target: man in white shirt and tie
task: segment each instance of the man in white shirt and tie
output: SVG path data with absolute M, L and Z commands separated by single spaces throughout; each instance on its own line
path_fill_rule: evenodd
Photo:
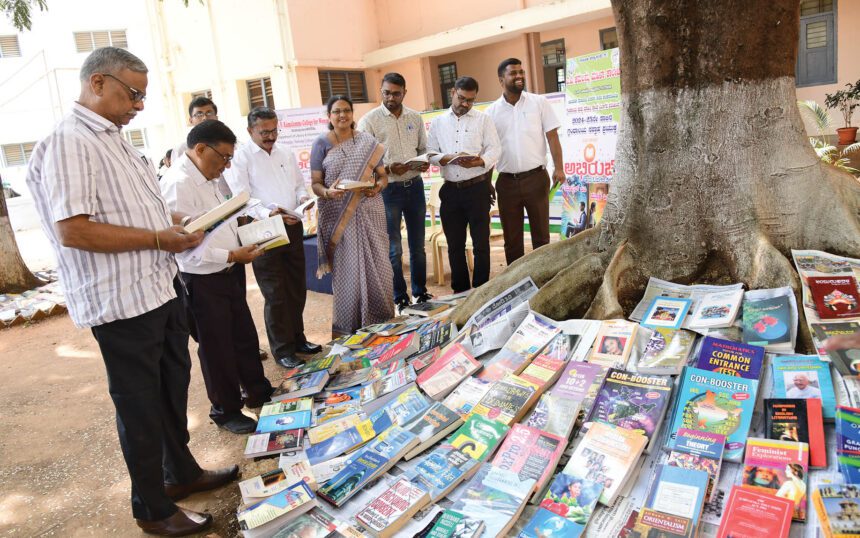
M 237 434 L 251 434 L 256 428 L 256 421 L 241 412 L 243 405 L 258 407 L 270 399 L 273 389 L 263 371 L 258 355 L 259 343 L 256 330 L 246 299 L 246 279 L 244 266 L 263 254 L 255 245 L 240 246 L 236 219 L 228 219 L 209 232 L 201 247 L 177 255 L 185 302 L 192 314 L 190 322 L 194 323 L 199 344 L 198 353 L 208 396 L 211 402 L 210 417 L 220 427 Z M 232 160 L 236 137 L 230 129 L 218 120 L 205 120 L 193 128 L 187 137 L 188 149 L 176 160 L 162 180 L 161 190 L 171 210 L 188 215 L 198 215 L 213 208 L 227 200 L 215 183 Z M 253 216 L 265 218 L 269 211 L 265 210 Z M 242 397 L 242 387 L 248 396 Z
M 489 236 L 490 232 L 490 210 L 496 194 L 491 182 L 492 171 L 501 153 L 499 138 L 490 116 L 473 109 L 478 91 L 478 83 L 474 78 L 465 76 L 457 79 L 451 92 L 452 102 L 450 110 L 435 118 L 430 124 L 427 151 L 441 153 L 430 160 L 441 167 L 441 172 L 445 182 L 440 191 L 440 218 L 447 242 L 453 292 L 458 293 L 479 286 L 489 280 L 490 258 Z M 467 226 L 472 239 L 474 258 L 474 271 L 470 282 L 465 252 Z
M 545 166 L 548 141 L 554 166 L 553 183 L 557 184 L 565 179 L 562 151 L 558 135 L 559 121 L 545 97 L 525 91 L 525 73 L 521 61 L 515 58 L 509 58 L 499 63 L 498 74 L 503 93 L 487 110 L 487 114 L 492 118 L 501 141 L 502 151 L 497 168 L 499 173 L 496 184 L 499 213 L 504 236 L 506 261 L 509 265 L 524 254 L 523 238 L 524 210 L 528 215 L 532 245 L 534 250 L 550 242 L 549 218 L 549 201 L 550 181 Z
M 252 198 L 260 200 L 265 206 L 282 214 L 290 243 L 267 251 L 252 262 L 255 277 L 265 300 L 264 315 L 270 349 L 278 364 L 286 368 L 294 368 L 302 364 L 295 353 L 318 353 L 322 346 L 308 342 L 304 334 L 303 313 L 306 301 L 306 280 L 302 222 L 284 211 L 294 209 L 309 199 L 308 192 L 292 151 L 277 144 L 278 128 L 277 114 L 269 108 L 257 107 L 248 114 L 248 131 L 252 140 L 237 149 L 231 168 L 225 172 L 225 177 L 234 195 L 246 190 Z

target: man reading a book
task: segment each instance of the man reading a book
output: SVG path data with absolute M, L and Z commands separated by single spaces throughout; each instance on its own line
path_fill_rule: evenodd
M 191 251 L 177 255 L 184 300 L 191 312 L 191 321 L 195 326 L 199 344 L 198 355 L 211 406 L 209 417 L 220 427 L 237 434 L 252 433 L 256 428 L 256 421 L 240 412 L 243 406 L 258 407 L 269 399 L 273 391 L 259 360 L 257 332 L 246 299 L 246 279 L 244 265 L 258 258 L 263 253 L 256 245 L 240 246 L 237 218 L 228 218 L 208 232 L 202 245 Z M 205 120 L 193 128 L 187 137 L 188 150 L 174 162 L 162 181 L 162 192 L 171 210 L 187 214 L 203 213 L 224 202 L 225 198 L 215 183 L 232 160 L 236 137 L 230 129 L 218 120 Z M 268 209 L 263 209 L 253 216 L 264 218 L 268 216 Z M 241 389 L 246 390 L 247 396 L 243 398 Z
M 260 201 L 268 208 L 281 214 L 289 237 L 289 244 L 268 250 L 252 262 L 255 277 L 265 300 L 264 316 L 270 349 L 278 364 L 286 368 L 293 368 L 302 365 L 295 353 L 317 353 L 322 350 L 322 346 L 308 342 L 304 334 L 303 315 L 307 295 L 302 221 L 290 213 L 310 198 L 302 175 L 292 151 L 277 144 L 278 130 L 278 115 L 270 108 L 256 107 L 248 114 L 248 130 L 251 140 L 237 150 L 231 168 L 225 172 L 225 177 L 234 194 L 244 191 Z
M 490 260 L 490 210 L 496 196 L 491 180 L 492 172 L 501 152 L 498 135 L 490 117 L 473 108 L 479 89 L 478 81 L 471 77 L 465 76 L 457 79 L 451 92 L 451 109 L 432 120 L 428 137 L 428 150 L 437 153 L 430 161 L 440 166 L 444 183 L 440 190 L 440 219 L 447 243 L 453 293 L 459 293 L 481 285 L 489 280 Z M 474 267 L 471 283 L 466 258 L 466 239 L 467 227 L 471 236 L 474 256 Z
M 212 524 L 211 515 L 178 508 L 174 502 L 195 492 L 220 487 L 237 478 L 238 466 L 214 471 L 202 471 L 188 448 L 187 401 L 191 367 L 185 318 L 171 282 L 177 272 L 173 254 L 196 248 L 203 238 L 202 232 L 188 234 L 178 223 L 183 215 L 170 212 L 160 193 L 154 170 L 145 157 L 127 142 L 120 131 L 143 109 L 148 81 L 146 64 L 129 52 L 112 46 L 94 50 L 80 67 L 81 94 L 69 113 L 48 137 L 35 146 L 26 177 L 44 229 L 59 261 L 58 269 L 70 316 L 76 326 L 90 328 L 99 346 L 105 365 L 110 395 L 115 407 L 120 444 L 131 480 L 131 508 L 138 526 L 150 534 L 181 535 L 201 532 Z
M 383 78 L 381 90 L 382 104 L 362 117 L 358 123 L 358 129 L 374 136 L 386 149 L 383 161 L 389 180 L 388 185 L 381 193 L 384 201 L 389 241 L 389 254 L 394 276 L 394 301 L 400 311 L 411 304 L 403 274 L 402 257 L 401 221 L 405 220 L 410 259 L 411 291 L 416 303 L 426 302 L 433 297 L 426 290 L 426 257 L 424 247 L 426 203 L 421 173 L 429 170 L 429 162 L 406 162 L 426 152 L 427 140 L 423 121 L 420 114 L 402 105 L 407 92 L 405 79 L 398 73 L 387 73 Z
M 506 262 L 508 266 L 524 254 L 523 238 L 524 212 L 528 215 L 532 245 L 534 250 L 550 242 L 549 215 L 550 179 L 546 169 L 547 141 L 553 161 L 552 184 L 557 185 L 565 180 L 562 150 L 558 135 L 560 123 L 545 97 L 525 91 L 525 71 L 521 61 L 515 58 L 508 58 L 499 64 L 497 72 L 503 93 L 487 110 L 487 114 L 492 118 L 501 141 L 502 149 L 498 164 L 498 178 L 496 183 L 499 213 L 504 236 Z

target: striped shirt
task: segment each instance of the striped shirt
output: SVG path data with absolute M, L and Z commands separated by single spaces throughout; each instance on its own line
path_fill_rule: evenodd
M 166 203 L 160 194 L 154 169 L 141 154 L 126 141 L 116 125 L 76 102 L 70 114 L 62 120 L 51 134 L 36 145 L 29 163 L 26 181 L 35 201 L 43 228 L 56 253 L 59 274 L 71 318 L 78 327 L 91 327 L 140 315 L 159 307 L 175 297 L 172 281 L 177 269 L 173 255 L 164 251 L 146 250 L 115 253 L 99 253 L 62 246 L 53 224 L 78 215 L 89 215 L 94 222 L 159 231 L 171 225 L 171 217 Z

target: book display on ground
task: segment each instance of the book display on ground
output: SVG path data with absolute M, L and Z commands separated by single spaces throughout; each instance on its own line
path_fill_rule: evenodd
M 314 538 L 398 536 L 423 538 L 503 536 L 507 537 L 776 538 L 792 535 L 852 536 L 860 525 L 860 494 L 852 483 L 860 483 L 860 386 L 851 354 L 823 353 L 820 345 L 829 336 L 853 332 L 860 319 L 821 320 L 815 313 L 808 276 L 860 276 L 859 261 L 825 265 L 830 272 L 803 272 L 803 318 L 789 288 L 744 291 L 741 286 L 682 285 L 653 280 L 631 317 L 652 327 L 621 320 L 551 320 L 528 310 L 527 298 L 537 288 L 528 279 L 486 302 L 462 329 L 445 317 L 404 316 L 368 326 L 332 342 L 330 350 L 299 367 L 284 371 L 279 394 L 259 411 L 258 430 L 246 442 L 249 457 L 259 458 L 238 486 L 242 498 L 240 530 L 245 535 Z M 809 338 L 798 338 L 798 320 L 806 318 L 818 355 L 794 355 L 793 342 L 808 344 Z M 297 484 L 302 484 L 293 503 L 282 499 Z M 744 342 L 744 320 L 755 319 L 752 331 Z M 776 334 L 784 312 L 787 337 Z

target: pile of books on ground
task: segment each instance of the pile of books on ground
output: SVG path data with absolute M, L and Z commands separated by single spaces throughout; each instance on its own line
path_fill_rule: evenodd
M 820 528 L 835 535 L 860 532 L 860 506 L 854 502 L 860 480 L 860 402 L 829 355 L 794 355 L 800 321 L 795 296 L 790 288 L 745 291 L 742 286 L 681 285 L 653 279 L 628 320 L 552 320 L 530 310 L 528 301 L 539 289 L 527 278 L 481 307 L 459 331 L 446 317 L 461 297 L 445 298 L 415 314 L 366 328 L 332 343 L 328 355 L 287 373 L 272 403 L 263 406 L 256 433 L 247 440 L 246 458 L 267 458 L 272 470 L 239 484 L 244 502 L 237 514 L 244 536 L 573 537 L 789 536 Z M 840 258 L 839 271 L 860 269 L 860 261 Z
M 65 296 L 57 280 L 57 274 L 54 270 L 34 272 L 34 276 L 45 282 L 45 284 L 19 294 L 11 293 L 0 293 L 0 328 L 17 326 L 67 312 Z

